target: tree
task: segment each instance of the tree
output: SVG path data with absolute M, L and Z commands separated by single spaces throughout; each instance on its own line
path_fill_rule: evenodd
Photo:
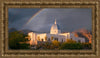
M 66 42 L 69 43 L 76 43 L 76 41 L 71 39 L 66 39 Z
M 52 44 L 56 46 L 57 47 L 59 47 L 60 44 L 61 43 L 56 40 L 55 40 L 51 42 L 53 43 Z
M 60 49 L 83 49 L 82 44 L 80 43 L 69 43 L 65 42 L 61 44 Z
M 28 40 L 24 38 L 28 35 L 26 35 L 24 34 L 19 31 L 13 31 L 15 32 L 10 32 L 9 35 L 9 47 L 12 49 L 20 49 L 20 43 L 18 42 L 24 42 Z
M 91 45 L 92 47 L 91 43 L 82 43 L 83 48 L 86 49 L 91 49 L 92 48 Z

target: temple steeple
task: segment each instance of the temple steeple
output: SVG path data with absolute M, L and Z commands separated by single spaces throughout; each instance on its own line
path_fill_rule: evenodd
M 56 34 L 61 33 L 61 31 L 56 21 L 56 18 L 55 21 L 53 25 L 51 27 L 50 34 Z
M 55 20 L 55 25 L 56 23 L 56 18 Z

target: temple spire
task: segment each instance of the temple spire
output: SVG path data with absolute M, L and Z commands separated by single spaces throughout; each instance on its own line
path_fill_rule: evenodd
M 56 18 L 55 20 L 55 25 L 56 23 Z

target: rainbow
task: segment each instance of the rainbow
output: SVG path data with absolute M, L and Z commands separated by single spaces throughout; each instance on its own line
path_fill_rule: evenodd
M 44 10 L 42 9 L 40 10 L 30 18 L 26 24 L 27 25 L 30 21 L 31 23 L 31 20 L 35 17 L 42 11 Z
M 31 20 L 35 17 L 41 12 L 45 9 L 42 9 L 40 10 L 29 19 L 23 27 L 24 27 L 31 22 Z

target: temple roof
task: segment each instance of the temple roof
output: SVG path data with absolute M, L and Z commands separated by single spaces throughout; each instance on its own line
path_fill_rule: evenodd
M 54 29 L 60 30 L 60 28 L 58 24 L 53 24 L 51 28 Z
M 60 30 L 60 28 L 56 21 L 56 18 L 55 21 L 51 28 L 51 29 L 55 29 Z

